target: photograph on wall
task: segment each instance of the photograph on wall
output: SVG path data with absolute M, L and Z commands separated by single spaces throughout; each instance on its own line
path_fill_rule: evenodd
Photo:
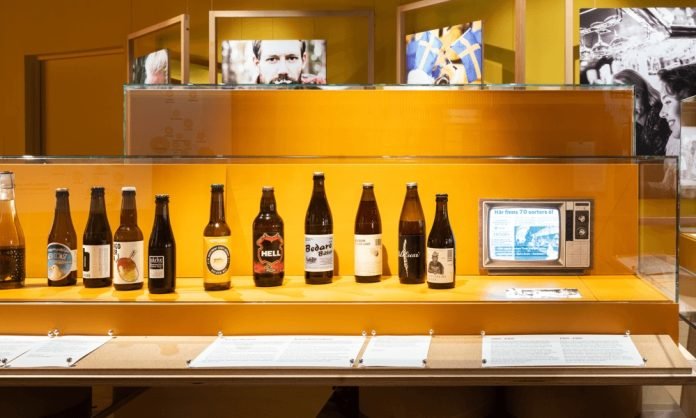
M 131 70 L 132 74 L 131 81 L 135 84 L 170 84 L 169 63 L 169 51 L 166 49 L 162 49 L 144 56 L 138 57 L 134 60 Z
M 410 34 L 405 37 L 406 52 L 406 84 L 438 85 L 459 84 L 481 84 L 483 79 L 483 57 L 482 24 L 481 20 L 473 22 Z
M 226 40 L 221 42 L 221 66 L 222 82 L 227 85 L 248 84 L 327 84 L 327 71 L 326 40 Z
M 679 174 L 683 185 L 696 184 L 696 174 L 693 139 L 681 136 L 680 101 L 696 94 L 696 8 L 595 8 L 580 10 L 580 41 L 579 48 L 581 84 L 625 84 L 634 86 L 635 155 L 680 156 Z M 676 166 L 667 170 L 664 183 L 674 183 L 666 177 L 675 173 Z

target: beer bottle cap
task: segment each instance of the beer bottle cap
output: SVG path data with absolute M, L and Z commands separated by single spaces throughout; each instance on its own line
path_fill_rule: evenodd
M 314 178 L 323 178 L 324 176 L 324 172 L 316 171 L 318 172 L 314 172 L 313 175 Z
M 436 200 L 447 200 L 448 198 L 448 194 L 444 193 L 439 193 L 441 194 L 436 194 Z
M 274 187 L 272 186 L 263 186 L 262 189 L 262 191 L 274 191 Z
M 123 192 L 131 192 L 135 193 L 136 192 L 136 188 L 133 186 L 124 186 L 126 187 L 122 187 L 121 190 Z
M 223 191 L 224 189 L 224 185 L 222 184 L 212 184 L 211 187 L 211 191 Z
M 102 186 L 95 186 L 91 187 L 91 193 L 94 194 L 99 194 L 99 193 L 103 194 L 105 190 L 106 189 Z
M 168 202 L 169 200 L 169 195 L 167 194 L 156 194 L 155 197 L 155 201 L 158 202 Z
M 69 189 L 67 188 L 57 188 L 56 191 L 56 196 L 63 195 L 69 195 Z
M 407 188 L 416 188 L 417 186 L 417 182 L 409 182 L 406 184 Z
M 362 184 L 363 188 L 373 188 L 373 183 L 367 183 L 367 182 Z
M 3 171 L 1 172 L 0 173 L 0 189 L 12 189 L 14 186 L 14 173 L 9 171 Z

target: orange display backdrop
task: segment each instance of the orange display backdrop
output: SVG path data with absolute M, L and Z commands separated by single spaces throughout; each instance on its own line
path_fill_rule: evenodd
M 161 89 L 125 86 L 125 154 L 130 155 L 186 155 L 203 156 L 226 155 L 285 155 L 356 156 L 406 155 L 469 156 L 631 156 L 633 144 L 633 91 L 624 87 L 600 88 L 505 86 L 438 88 L 396 86 L 329 86 L 322 90 L 263 87 L 169 87 Z

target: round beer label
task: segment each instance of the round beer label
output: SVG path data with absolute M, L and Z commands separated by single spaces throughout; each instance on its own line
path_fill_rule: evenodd
M 229 251 L 227 247 L 221 245 L 217 245 L 210 248 L 207 254 L 206 261 L 207 267 L 210 272 L 216 275 L 221 275 L 227 272 L 230 264 L 230 255 Z
M 47 255 L 48 279 L 52 281 L 58 281 L 68 276 L 72 270 L 73 262 L 73 252 L 66 245 L 59 243 L 50 243 L 47 248 Z

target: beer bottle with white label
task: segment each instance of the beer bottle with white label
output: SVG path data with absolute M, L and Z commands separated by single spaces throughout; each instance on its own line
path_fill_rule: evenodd
M 366 283 L 379 282 L 382 274 L 382 252 L 381 235 L 382 231 L 381 220 L 374 192 L 374 187 L 372 183 L 363 183 L 363 190 L 355 221 L 354 256 L 355 260 L 354 265 L 354 271 L 356 282 L 361 283 Z
M 333 234 L 333 226 L 332 217 L 325 191 L 325 178 L 323 172 L 314 172 L 313 177 L 313 190 L 305 220 L 305 283 L 310 284 L 327 284 L 332 282 L 334 267 Z
M 398 233 L 398 257 L 399 279 L 402 284 L 415 284 L 424 283 L 425 279 L 425 255 L 426 257 L 425 222 L 424 215 L 418 193 L 417 184 L 416 182 L 407 183 L 407 190 L 400 217 Z
M 91 187 L 91 197 L 90 210 L 87 222 L 83 236 L 83 285 L 88 288 L 104 287 L 111 286 L 112 282 L 112 266 L 111 257 L 113 249 L 112 235 L 107 216 L 105 205 L 105 192 L 104 187 Z
M 436 209 L 434 221 L 428 238 L 427 247 L 427 283 L 429 288 L 438 289 L 447 289 L 455 287 L 456 265 L 455 242 L 448 215 L 448 194 L 436 194 Z
M 58 188 L 56 191 L 56 204 L 53 223 L 48 237 L 47 248 L 47 272 L 48 286 L 64 286 L 75 285 L 77 280 L 77 238 L 71 217 L 69 202 L 69 190 L 66 188 Z
M 15 205 L 14 173 L 8 171 L 4 171 L 0 173 L 0 289 L 4 289 L 19 288 L 24 286 L 26 270 L 25 255 L 26 251 L 24 234 L 20 224 Z
M 213 184 L 211 187 L 211 195 L 210 216 L 208 225 L 204 228 L 204 270 L 203 277 L 205 290 L 225 290 L 230 288 L 231 282 L 230 257 L 230 241 L 231 231 L 225 221 L 224 198 L 224 185 L 220 184 Z
M 135 187 L 122 187 L 122 200 L 120 216 L 120 224 L 114 235 L 113 265 L 114 279 L 114 289 L 119 290 L 134 290 L 141 289 L 143 285 L 144 267 L 144 241 L 142 232 L 137 224 L 136 191 Z
M 255 286 L 262 287 L 281 286 L 284 278 L 284 225 L 282 219 L 276 210 L 276 202 L 273 187 L 263 186 L 259 213 L 253 223 L 253 274 Z
M 170 222 L 168 205 L 169 203 L 169 195 L 156 195 L 155 200 L 155 217 L 148 248 L 148 289 L 150 293 L 156 294 L 173 293 L 176 285 L 176 249 L 174 237 Z

